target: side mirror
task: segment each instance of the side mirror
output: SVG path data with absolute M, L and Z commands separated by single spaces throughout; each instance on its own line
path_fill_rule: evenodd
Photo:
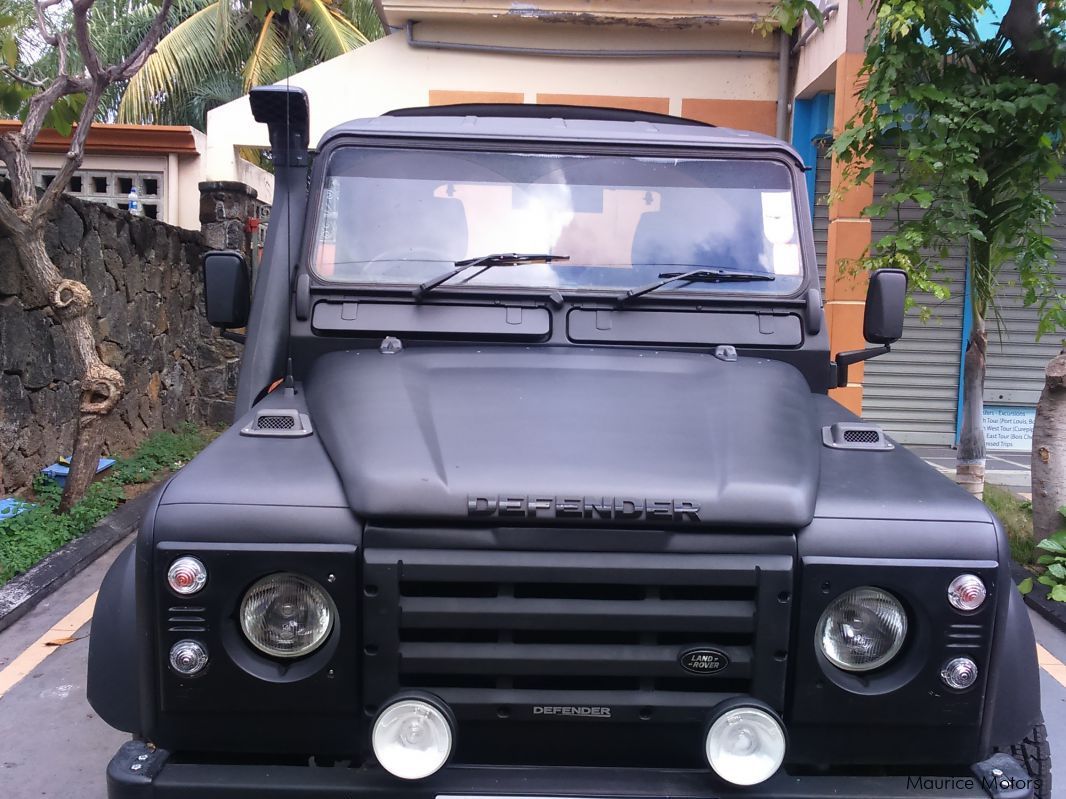
M 239 253 L 231 251 L 210 251 L 203 256 L 203 269 L 207 320 L 212 326 L 225 329 L 244 327 L 248 321 L 250 306 L 250 277 L 248 267 L 243 256 Z
M 905 271 L 894 269 L 882 269 L 871 273 L 866 300 L 863 331 L 865 340 L 873 344 L 890 344 L 900 339 L 903 332 L 907 278 Z
M 848 366 L 889 352 L 891 344 L 897 341 L 902 335 L 903 330 L 907 277 L 904 271 L 896 269 L 882 269 L 871 273 L 865 308 L 863 330 L 865 341 L 881 346 L 837 353 L 835 360 L 835 380 L 837 388 L 848 386 Z

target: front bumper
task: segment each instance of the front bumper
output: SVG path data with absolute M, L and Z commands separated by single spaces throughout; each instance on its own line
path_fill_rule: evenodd
M 707 772 L 637 769 L 496 767 L 452 767 L 417 783 L 405 783 L 378 769 L 284 765 L 193 763 L 170 759 L 169 753 L 134 740 L 122 746 L 107 768 L 108 799 L 357 799 L 371 796 L 380 799 L 473 799 L 477 797 L 512 797 L 524 799 L 571 797 L 614 797 L 620 799 L 713 799 L 738 796 L 747 799 L 910 799 L 924 795 L 947 799 L 1033 799 L 1034 787 L 1017 764 L 1005 754 L 975 765 L 974 772 L 953 777 L 777 776 L 753 788 L 726 787 Z M 994 767 L 1004 773 L 997 779 L 976 776 L 979 771 L 989 775 Z

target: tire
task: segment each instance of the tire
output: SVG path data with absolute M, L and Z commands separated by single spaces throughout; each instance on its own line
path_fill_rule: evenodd
M 1051 799 L 1052 777 L 1051 753 L 1044 724 L 1038 724 L 1033 729 L 1031 733 L 1019 743 L 1001 751 L 1008 753 L 1019 762 L 1034 782 L 1034 799 Z

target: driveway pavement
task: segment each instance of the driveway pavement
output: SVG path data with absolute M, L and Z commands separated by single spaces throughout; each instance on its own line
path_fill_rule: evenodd
M 1008 488 L 1029 498 L 1031 489 L 1031 453 L 1012 451 L 1010 452 L 989 452 L 986 456 L 986 481 L 995 485 Z M 940 447 L 911 445 L 906 448 L 917 454 L 948 477 L 954 477 L 956 456 L 955 450 L 949 447 Z
M 127 736 L 111 729 L 97 717 L 85 699 L 86 661 L 91 623 L 81 623 L 72 631 L 56 624 L 78 612 L 97 589 L 108 566 L 121 550 L 124 543 L 116 547 L 37 608 L 0 635 L 0 798 L 5 799 L 105 799 L 104 769 L 108 761 Z M 1059 775 L 1052 799 L 1066 799 L 1066 664 L 1066 636 L 1041 618 L 1032 617 L 1039 643 L 1044 649 L 1041 679 L 1045 717 Z M 34 643 L 69 639 L 75 640 L 57 647 L 46 647 L 47 653 Z M 11 668 L 26 675 L 11 685 Z

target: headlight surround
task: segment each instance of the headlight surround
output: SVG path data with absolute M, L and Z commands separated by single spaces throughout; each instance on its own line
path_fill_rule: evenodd
M 332 599 L 318 583 L 306 576 L 289 572 L 279 572 L 261 578 L 247 590 L 240 605 L 239 619 L 242 632 L 249 643 L 261 652 L 276 658 L 298 658 L 312 653 L 326 641 L 334 625 L 337 613 Z
M 907 615 L 900 601 L 885 590 L 868 585 L 849 590 L 834 599 L 822 614 L 816 629 L 816 642 L 823 655 L 835 666 L 849 672 L 871 671 L 885 665 L 895 657 L 905 641 L 908 627 Z

